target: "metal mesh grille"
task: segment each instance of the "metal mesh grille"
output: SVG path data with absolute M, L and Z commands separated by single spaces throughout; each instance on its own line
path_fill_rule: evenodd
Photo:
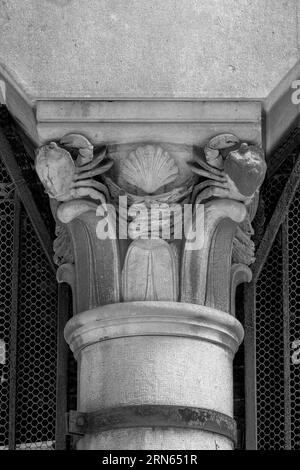
M 285 434 L 284 419 L 285 415 L 284 404 L 285 393 L 284 374 L 283 320 L 282 309 L 282 267 L 281 238 L 279 234 L 276 239 L 257 285 L 256 300 L 256 340 L 257 374 L 257 421 L 258 449 L 266 450 L 271 449 L 284 449 L 285 443 Z
M 55 438 L 56 386 L 56 323 L 57 299 L 56 284 L 44 254 L 26 214 L 22 212 L 19 278 L 19 303 L 17 365 L 16 435 L 16 443 L 30 449 L 37 448 L 52 448 Z
M 13 235 L 14 213 L 14 201 L 7 199 L 0 199 L 0 234 L 1 238 L 0 251 L 0 313 L 1 323 L 0 346 L 0 402 L 1 406 L 0 419 L 0 448 L 8 445 L 9 404 L 9 383 L 10 367 L 9 360 L 10 328 L 10 318 L 12 298 L 12 273 L 13 251 Z M 0 181 L 4 182 L 7 176 L 0 165 Z
M 261 192 L 261 198 L 263 203 L 264 209 L 265 220 L 264 221 L 265 225 L 267 225 L 276 207 L 278 201 L 295 164 L 297 158 L 297 154 L 291 154 L 284 162 L 279 169 L 277 173 L 264 183 Z
M 290 343 L 300 340 L 300 287 L 299 283 L 300 261 L 299 229 L 300 227 L 300 193 L 299 190 L 290 208 L 288 216 L 288 233 L 289 269 L 289 304 L 290 320 L 289 324 L 290 332 Z M 290 389 L 291 411 L 291 447 L 296 450 L 300 450 L 300 364 L 296 364 L 291 361 L 290 368 Z
M 15 434 L 15 449 L 53 449 L 55 445 L 56 391 L 57 308 L 57 286 L 56 281 L 24 208 L 21 209 L 20 222 L 18 279 L 18 291 L 13 292 L 12 273 L 14 246 L 14 224 L 16 217 L 14 195 L 14 187 L 0 157 L 0 231 L 1 235 L 0 256 L 0 310 L 1 314 L 0 335 L 0 449 L 7 449 L 9 444 L 9 401 L 11 405 L 11 435 Z M 43 216 L 53 234 L 53 220 L 50 216 L 49 205 L 36 178 L 30 160 L 12 127 L 11 120 L 6 110 L 0 106 L 0 125 L 5 128 L 5 133 Z M 10 346 L 15 338 L 17 359 L 15 408 L 13 398 L 10 394 L 9 385 L 15 371 L 10 369 L 10 354 L 12 354 Z M 17 298 L 18 304 L 17 327 L 17 338 L 12 337 L 12 304 Z
M 298 192 L 287 214 L 287 247 L 283 246 L 282 228 L 280 228 L 256 286 L 256 337 L 257 407 L 257 440 L 258 448 L 263 450 L 294 449 L 300 449 L 300 382 L 299 365 L 292 364 L 291 357 L 291 345 L 293 341 L 300 339 L 299 326 L 299 308 L 300 296 L 299 285 L 300 251 L 298 239 L 298 232 L 300 225 L 300 193 Z M 296 159 L 296 153 L 288 157 L 275 174 L 263 185 L 262 194 L 264 210 L 264 228 L 266 228 L 295 163 Z M 284 265 L 283 252 L 287 248 L 288 267 Z M 287 298 L 287 321 L 284 315 L 284 298 Z M 282 275 L 286 271 L 287 284 Z

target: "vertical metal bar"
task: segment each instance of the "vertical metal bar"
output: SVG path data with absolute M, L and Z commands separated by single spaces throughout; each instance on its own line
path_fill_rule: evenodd
M 299 155 L 293 169 L 282 193 L 261 241 L 256 254 L 256 260 L 252 267 L 253 277 L 253 282 L 256 282 L 259 277 L 274 242 L 279 229 L 282 224 L 291 204 L 292 204 L 296 193 L 300 184 L 300 155 Z
M 290 339 L 290 330 L 289 297 L 289 258 L 288 235 L 288 215 L 287 215 L 282 225 L 282 249 L 283 271 L 283 314 L 283 331 L 284 339 L 283 337 L 284 347 L 284 391 L 285 399 L 284 397 L 285 417 L 285 449 L 290 451 L 292 447 L 291 442 L 291 377 L 290 364 L 291 360 Z
M 256 312 L 256 283 L 252 282 L 245 286 L 244 295 L 245 305 L 245 337 L 244 341 L 245 357 L 245 398 L 246 430 L 246 450 L 257 450 L 257 398 L 256 375 L 256 320 L 255 316 Z
M 20 201 L 17 195 L 15 193 L 14 202 L 14 218 L 13 241 L 13 251 L 12 274 L 12 291 L 11 314 L 10 339 L 10 376 L 9 399 L 9 430 L 8 438 L 9 436 L 8 446 L 10 450 L 14 450 L 16 442 L 16 431 L 15 427 L 16 423 L 16 383 L 17 361 L 17 326 L 18 304 L 18 281 L 19 259 L 20 231 Z
M 66 439 L 65 416 L 67 409 L 67 377 L 68 355 L 68 347 L 63 334 L 65 326 L 69 318 L 70 304 L 70 299 L 71 299 L 69 287 L 67 284 L 63 283 L 58 285 L 58 305 L 57 328 L 57 371 L 56 394 L 56 425 L 55 450 L 62 450 L 66 449 Z
M 34 200 L 26 182 L 23 176 L 21 168 L 19 167 L 12 150 L 5 136 L 3 131 L 0 126 L 0 156 L 7 171 L 16 188 L 18 195 L 21 200 L 43 249 L 48 260 L 50 267 L 55 275 L 56 271 L 53 261 L 53 244 L 47 228 Z

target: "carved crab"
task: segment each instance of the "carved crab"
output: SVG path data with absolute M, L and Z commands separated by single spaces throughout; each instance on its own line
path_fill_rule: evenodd
M 93 199 L 100 200 L 104 205 L 109 195 L 108 191 L 105 185 L 93 179 L 97 175 L 101 175 L 110 169 L 114 162 L 110 160 L 103 162 L 106 154 L 106 149 L 93 159 L 93 147 L 85 137 L 75 134 L 70 134 L 61 139 L 60 144 L 79 150 L 75 163 L 70 152 L 53 142 L 43 146 L 37 152 L 35 164 L 36 170 L 41 181 L 50 197 L 62 202 L 80 198 L 88 197 Z
M 245 143 L 240 144 L 239 138 L 231 134 L 221 134 L 210 140 L 204 150 L 206 162 L 201 157 L 197 157 L 196 162 L 190 163 L 192 171 L 198 175 L 206 179 L 195 186 L 192 195 L 192 203 L 196 202 L 200 203 L 205 200 L 213 197 L 231 199 L 243 202 L 248 206 L 253 199 L 264 179 L 266 169 L 266 165 L 262 149 L 257 146 L 250 146 Z

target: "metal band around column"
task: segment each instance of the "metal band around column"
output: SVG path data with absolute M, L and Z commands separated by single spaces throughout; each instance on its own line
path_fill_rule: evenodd
M 216 411 L 202 408 L 167 405 L 132 405 L 99 410 L 95 412 L 87 413 L 75 411 L 68 412 L 68 433 L 71 434 L 83 435 L 87 433 L 91 434 L 113 429 L 145 427 L 170 427 L 194 429 L 215 433 L 226 437 L 235 443 L 237 435 L 235 420 L 229 416 Z

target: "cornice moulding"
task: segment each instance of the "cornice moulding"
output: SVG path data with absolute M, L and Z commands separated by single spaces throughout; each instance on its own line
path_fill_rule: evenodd
M 51 140 L 58 140 L 64 135 L 70 133 L 79 133 L 84 135 L 95 144 L 124 143 L 146 141 L 171 142 L 181 144 L 197 145 L 202 142 L 219 133 L 228 132 L 237 133 L 242 140 L 248 141 L 258 144 L 262 143 L 261 110 L 261 103 L 253 101 L 248 102 L 226 101 L 169 101 L 163 100 L 135 101 L 131 100 L 123 101 L 79 100 L 37 101 L 34 108 L 29 105 L 12 89 L 7 87 L 7 106 L 20 125 L 36 146 L 41 145 Z
M 113 97 L 79 97 L 75 98 L 67 96 L 63 98 L 31 96 L 21 81 L 0 62 L 0 78 L 3 84 L 1 88 L 7 107 L 32 142 L 35 148 L 50 140 L 55 140 L 70 132 L 78 132 L 84 134 L 95 143 L 124 143 L 149 140 L 179 143 L 196 144 L 209 138 L 214 134 L 225 132 L 238 133 L 242 139 L 265 146 L 267 155 L 271 152 L 276 144 L 291 125 L 299 119 L 300 107 L 291 103 L 291 84 L 294 79 L 299 78 L 300 62 L 298 62 L 267 97 L 255 100 L 238 97 L 230 98 L 190 98 L 150 97 L 146 98 L 130 97 L 123 98 Z

